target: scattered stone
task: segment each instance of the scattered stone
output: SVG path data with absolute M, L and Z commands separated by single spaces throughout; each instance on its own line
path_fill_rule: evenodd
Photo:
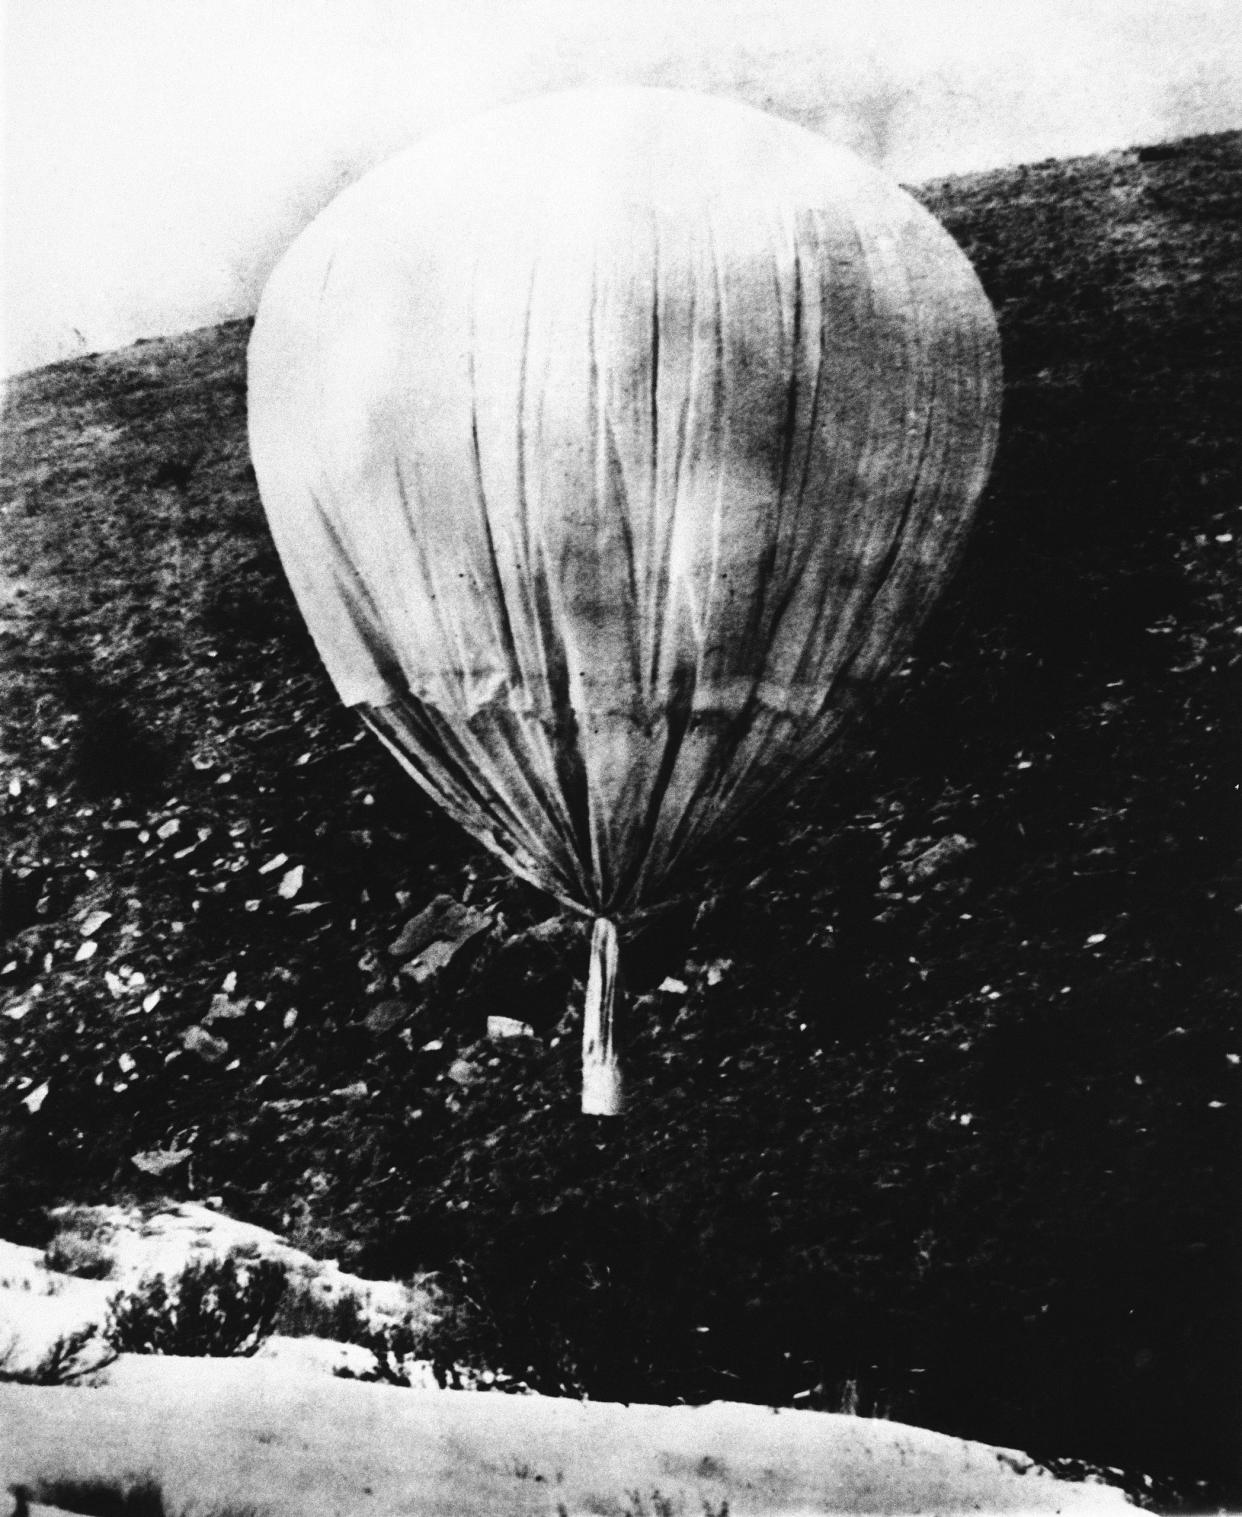
M 931 845 L 911 860 L 898 866 L 908 885 L 925 883 L 944 873 L 959 862 L 976 846 L 973 841 L 960 834 L 950 834 Z
M 131 1156 L 131 1163 L 142 1172 L 150 1175 L 157 1176 L 167 1173 L 185 1163 L 191 1156 L 191 1150 L 171 1148 L 142 1151 Z
M 467 1088 L 477 1083 L 482 1076 L 478 1066 L 466 1058 L 458 1057 L 449 1067 L 447 1071 L 448 1078 L 463 1088 Z
M 419 956 L 402 967 L 400 973 L 417 984 L 422 984 L 431 979 L 450 963 L 458 946 L 449 942 L 437 941 L 428 946 Z
M 389 946 L 389 953 L 396 958 L 411 958 L 438 939 L 452 939 L 463 921 L 471 919 L 475 914 L 471 908 L 462 905 L 445 893 L 437 896 L 422 911 L 407 921 L 401 931 Z
M 530 1024 L 507 1016 L 495 1015 L 487 1017 L 487 1036 L 494 1040 L 519 1037 L 534 1037 L 534 1029 Z
M 250 1004 L 248 1000 L 233 1000 L 228 994 L 221 992 L 213 996 L 209 1009 L 204 1018 L 204 1023 L 220 1020 L 234 1020 L 242 1018 L 246 1013 Z
M 378 1003 L 368 1014 L 365 1019 L 365 1025 L 373 1032 L 382 1034 L 391 1031 L 403 1021 L 408 1014 L 409 1008 L 405 1002 L 397 998 L 389 998 Z
M 466 944 L 492 927 L 494 921 L 487 913 L 457 902 L 447 895 L 439 895 L 416 917 L 411 918 L 391 945 L 389 951 L 394 957 L 407 959 L 400 972 L 416 984 L 422 984 L 443 970 Z
M 208 1062 L 218 1062 L 226 1058 L 229 1052 L 228 1044 L 221 1039 L 215 1037 L 202 1025 L 193 1025 L 182 1034 L 182 1045 L 189 1051 L 195 1053 Z
M 50 1090 L 50 1083 L 45 1081 L 22 1098 L 22 1103 L 32 1115 L 37 1113 L 41 1108 Z

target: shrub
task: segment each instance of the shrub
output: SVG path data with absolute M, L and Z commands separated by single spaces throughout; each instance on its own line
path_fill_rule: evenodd
M 398 1323 L 377 1327 L 365 1322 L 347 1341 L 367 1349 L 373 1355 L 373 1366 L 369 1372 L 358 1375 L 349 1370 L 337 1370 L 338 1378 L 361 1379 L 368 1382 L 382 1382 L 403 1388 L 410 1388 L 412 1384 L 406 1364 L 410 1359 L 426 1359 L 428 1355 L 426 1330 L 415 1326 L 410 1317 Z M 451 1382 L 441 1379 L 440 1370 L 435 1370 L 437 1381 L 443 1386 Z
M 116 1351 L 102 1335 L 95 1324 L 89 1324 L 60 1337 L 35 1364 L 24 1367 L 13 1367 L 16 1344 L 10 1343 L 0 1354 L 0 1382 L 44 1387 L 70 1385 L 105 1368 L 116 1359 Z
M 28 1511 L 30 1500 L 47 1503 L 89 1517 L 175 1517 L 166 1503 L 161 1486 L 154 1476 L 148 1475 L 128 1482 L 106 1479 L 56 1479 L 40 1481 L 37 1487 L 17 1486 L 12 1489 L 16 1498 L 15 1517 Z M 241 1506 L 231 1504 L 202 1513 L 202 1517 L 258 1517 L 259 1509 L 249 1504 Z M 198 1517 L 202 1509 L 195 1503 L 191 1510 Z M 180 1517 L 190 1517 L 187 1510 Z
M 252 1356 L 272 1332 L 288 1285 L 285 1266 L 270 1259 L 242 1265 L 232 1256 L 189 1264 L 171 1283 L 163 1276 L 145 1277 L 133 1293 L 120 1293 L 110 1301 L 106 1335 L 117 1352 L 205 1357 Z
M 107 1279 L 112 1273 L 114 1262 L 111 1252 L 97 1238 L 83 1237 L 72 1234 L 60 1234 L 48 1245 L 44 1254 L 44 1265 L 50 1271 L 66 1274 L 79 1278 L 97 1280 Z
M 289 1286 L 280 1304 L 273 1331 L 291 1337 L 318 1337 L 344 1343 L 359 1343 L 372 1325 L 365 1305 L 354 1292 L 348 1291 L 330 1296 L 307 1281 Z
M 371 1372 L 356 1378 L 409 1388 L 412 1383 L 408 1366 L 412 1360 L 426 1363 L 440 1389 L 492 1390 L 508 1393 L 527 1393 L 531 1388 L 525 1380 L 503 1368 L 496 1368 L 496 1361 L 490 1350 L 496 1336 L 492 1325 L 480 1322 L 475 1302 L 454 1300 L 433 1321 L 419 1320 L 409 1314 L 400 1322 L 376 1327 L 368 1324 L 361 1333 L 347 1339 L 372 1353 L 375 1364 Z M 353 1378 L 350 1371 L 338 1371 L 345 1378 Z
M 40 1482 L 37 1488 L 17 1487 L 14 1493 L 17 1498 L 16 1513 L 27 1511 L 26 1503 L 30 1498 L 91 1517 L 168 1517 L 160 1487 L 153 1477 L 147 1476 L 128 1483 L 98 1479 L 59 1479 Z

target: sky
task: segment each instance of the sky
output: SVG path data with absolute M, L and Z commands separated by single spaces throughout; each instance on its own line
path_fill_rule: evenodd
M 299 230 L 345 185 L 419 136 L 498 104 L 553 89 L 600 83 L 649 83 L 734 96 L 826 133 L 907 182 L 1010 163 L 1092 152 L 1242 125 L 1242 0 L 0 0 L 0 371 L 9 372 L 252 313 L 270 269 Z

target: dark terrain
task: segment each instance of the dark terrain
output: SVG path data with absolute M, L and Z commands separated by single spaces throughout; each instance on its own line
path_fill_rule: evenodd
M 1239 858 L 1242 133 L 939 182 L 918 191 L 970 254 L 1000 314 L 1007 376 L 1003 443 L 977 535 L 948 600 L 854 752 L 630 931 L 632 1112 L 612 1124 L 578 1114 L 578 1038 L 587 929 L 504 871 L 439 815 L 333 697 L 283 582 L 247 464 L 243 322 L 56 365 L 12 380 L 5 410 L 0 593 L 0 1235 L 39 1242 L 52 1201 L 218 1194 L 228 1208 L 367 1271 L 442 1270 L 462 1305 L 445 1352 L 490 1363 L 542 1390 L 650 1401 L 726 1398 L 873 1411 L 1060 1460 L 1118 1468 L 1157 1505 L 1242 1504 L 1242 882 Z M 403 923 L 442 893 L 489 913 L 491 927 L 421 980 L 390 949 Z M 488 1041 L 491 1013 L 529 1021 L 535 1037 Z

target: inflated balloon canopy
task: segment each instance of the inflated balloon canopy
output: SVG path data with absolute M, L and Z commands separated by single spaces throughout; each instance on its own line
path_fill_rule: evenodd
M 348 188 L 296 241 L 271 278 L 257 315 L 249 356 L 251 446 L 261 494 L 291 586 L 334 683 L 426 791 L 515 872 L 595 920 L 584 1032 L 584 1111 L 614 1114 L 623 1100 L 615 1039 L 619 917 L 656 900 L 671 871 L 726 839 L 738 819 L 829 749 L 867 691 L 898 662 L 953 567 L 994 453 L 1001 387 L 994 315 L 966 258 L 936 221 L 896 185 L 815 134 L 736 103 L 668 90 L 579 91 L 520 103 L 430 137 Z

